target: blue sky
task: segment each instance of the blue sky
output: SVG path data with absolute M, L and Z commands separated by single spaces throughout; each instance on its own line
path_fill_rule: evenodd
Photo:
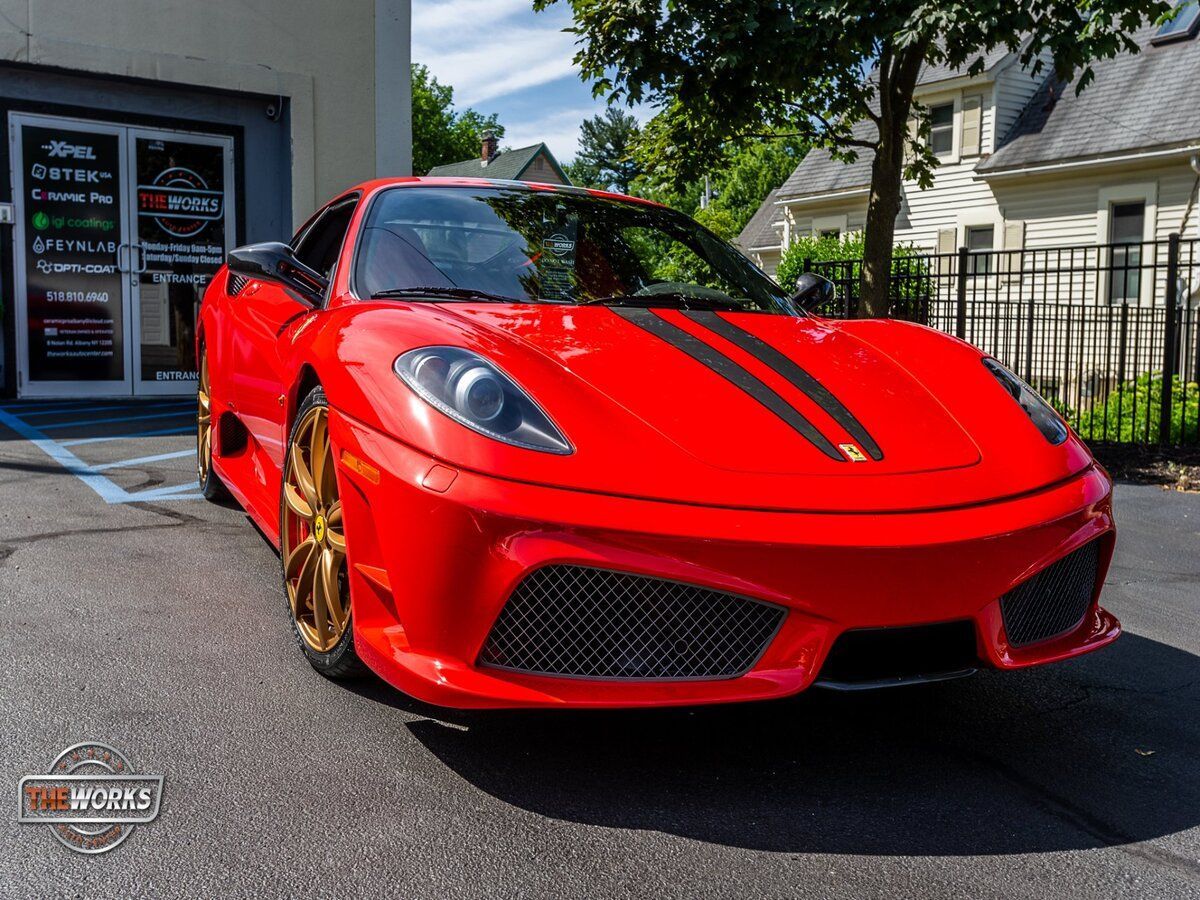
M 590 86 L 582 82 L 573 61 L 575 36 L 561 31 L 572 23 L 568 4 L 562 1 L 543 13 L 533 13 L 531 0 L 415 0 L 413 7 L 413 61 L 427 66 L 440 83 L 454 86 L 456 107 L 470 106 L 484 113 L 496 112 L 507 131 L 502 143 L 513 148 L 545 141 L 560 162 L 569 162 L 576 155 L 580 121 L 604 110 L 605 102 L 592 98 Z M 643 121 L 647 115 L 634 111 Z

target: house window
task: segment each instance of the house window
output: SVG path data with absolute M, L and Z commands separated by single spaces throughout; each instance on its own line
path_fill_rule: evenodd
M 930 108 L 930 148 L 935 156 L 946 156 L 952 154 L 953 150 L 954 114 L 954 103 L 947 103 Z
M 1109 282 L 1109 302 L 1136 301 L 1139 296 L 1141 260 L 1145 221 L 1145 202 L 1131 202 L 1113 204 L 1110 209 L 1110 243 L 1114 245 L 1111 254 L 1112 263 Z
M 839 240 L 841 235 L 840 229 L 832 228 L 830 229 L 823 229 L 819 231 L 818 236 L 821 239 Z
M 1162 25 L 1151 40 L 1153 44 L 1167 43 L 1178 40 L 1185 40 L 1194 37 L 1200 25 L 1200 0 L 1183 0 L 1175 5 L 1178 11 L 1174 18 Z
M 972 274 L 989 274 L 992 270 L 992 253 L 994 246 L 994 225 L 974 226 L 966 228 L 965 240 L 967 249 L 971 253 L 968 271 Z

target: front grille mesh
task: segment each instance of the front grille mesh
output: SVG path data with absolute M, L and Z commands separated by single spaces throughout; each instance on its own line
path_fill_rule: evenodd
M 772 604 L 666 580 L 580 566 L 554 565 L 535 570 L 520 583 L 504 607 L 490 633 L 479 658 L 480 664 L 538 674 L 603 679 L 661 680 L 672 679 L 706 679 L 734 677 L 750 669 L 766 649 L 786 614 L 783 608 Z
M 1083 619 L 1093 599 L 1099 560 L 1099 540 L 1094 540 L 1054 563 L 1011 590 L 1001 598 L 1001 610 L 1009 643 L 1018 647 L 1047 640 L 1073 630 Z

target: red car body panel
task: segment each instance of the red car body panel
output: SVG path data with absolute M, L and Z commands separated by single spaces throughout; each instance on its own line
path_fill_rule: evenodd
M 603 306 L 369 301 L 353 297 L 348 273 L 363 214 L 376 192 L 408 185 L 488 184 L 464 179 L 397 179 L 364 184 L 324 309 L 311 309 L 271 282 L 255 281 L 231 298 L 223 269 L 205 294 L 198 339 L 209 353 L 214 420 L 234 415 L 248 437 L 238 452 L 223 453 L 219 428 L 213 468 L 263 531 L 278 543 L 281 469 L 291 417 L 308 388 L 319 383 L 328 397 L 346 527 L 355 644 L 360 656 L 387 681 L 422 700 L 453 706 L 631 706 L 759 699 L 795 693 L 812 684 L 834 640 L 847 629 L 972 620 L 983 665 L 1013 668 L 1075 656 L 1116 639 L 1120 626 L 1095 600 L 1081 625 L 1062 637 L 1018 649 L 1007 642 L 998 599 L 1015 585 L 1094 538 L 1101 539 L 1100 586 L 1115 540 L 1109 479 L 1075 435 L 1053 447 L 981 363 L 977 348 L 921 326 L 883 320 L 839 321 L 746 313 L 720 314 L 799 364 L 834 392 L 884 450 L 882 459 L 856 463 L 831 459 L 729 381 Z M 752 670 L 736 678 L 704 681 L 608 681 L 529 675 L 477 666 L 479 651 L 513 588 L 533 569 L 555 563 L 573 563 L 671 579 L 777 603 L 788 610 L 782 626 Z M 426 404 L 392 371 L 397 355 L 431 344 L 463 347 L 485 356 L 533 396 L 573 445 L 574 453 L 556 456 L 507 445 L 463 427 Z M 787 400 L 836 444 L 854 440 L 826 411 L 759 359 L 677 311 L 662 310 L 661 317 L 728 356 Z

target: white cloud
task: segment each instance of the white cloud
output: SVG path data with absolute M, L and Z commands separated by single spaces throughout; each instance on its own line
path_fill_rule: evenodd
M 524 120 L 507 127 L 503 141 L 506 146 L 516 148 L 544 142 L 560 162 L 565 163 L 573 159 L 577 153 L 581 122 L 601 110 L 604 104 L 599 104 L 595 107 L 578 107 L 549 113 L 543 116 Z
M 550 82 L 578 72 L 573 62 L 575 36 L 561 31 L 570 21 L 568 10 L 555 8 L 535 16 L 528 0 L 450 0 L 440 3 L 418 1 L 413 8 L 413 59 L 428 67 L 438 80 L 455 88 L 456 103 L 471 105 Z
M 578 151 L 579 126 L 583 119 L 602 113 L 606 103 L 590 98 L 590 88 L 578 80 L 578 70 L 573 61 L 576 36 L 562 31 L 572 23 L 569 5 L 560 2 L 543 13 L 533 13 L 531 0 L 415 0 L 413 7 L 413 61 L 426 65 L 440 83 L 452 86 L 457 107 L 472 106 L 485 113 L 498 112 L 506 131 L 502 143 L 513 148 L 545 141 L 562 163 L 573 159 Z M 644 107 L 632 111 L 641 120 L 648 118 L 651 111 Z

